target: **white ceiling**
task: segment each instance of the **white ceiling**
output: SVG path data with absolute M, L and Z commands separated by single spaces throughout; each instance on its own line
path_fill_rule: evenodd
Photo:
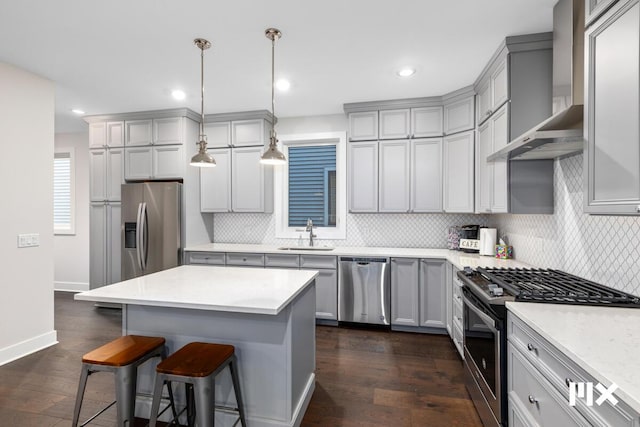
M 213 42 L 213 48 L 205 52 L 205 113 L 270 109 L 270 43 L 263 31 L 272 26 L 281 29 L 283 36 L 276 46 L 276 78 L 287 77 L 293 85 L 288 93 L 276 93 L 276 116 L 285 117 L 342 113 L 342 103 L 440 95 L 472 83 L 504 37 L 551 30 L 553 0 L 334 0 L 312 1 L 290 0 L 252 0 L 219 2 L 200 0 L 114 0 L 106 1 L 70 0 L 22 0 L 0 2 L 0 61 L 16 65 L 53 80 L 56 84 L 56 133 L 86 130 L 83 120 L 71 113 L 71 108 L 80 108 L 89 115 L 181 107 L 187 107 L 199 112 L 199 51 L 193 44 L 194 37 L 203 37 Z M 395 71 L 406 64 L 419 70 L 412 78 L 396 78 Z M 184 101 L 176 101 L 169 95 L 173 88 L 182 88 L 188 95 Z

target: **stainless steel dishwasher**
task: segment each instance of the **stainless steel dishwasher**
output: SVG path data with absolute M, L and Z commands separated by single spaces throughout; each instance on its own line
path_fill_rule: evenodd
M 363 323 L 367 324 L 390 325 L 390 277 L 389 258 L 379 257 L 372 258 L 356 257 L 340 257 L 339 262 L 338 301 L 338 322 Z

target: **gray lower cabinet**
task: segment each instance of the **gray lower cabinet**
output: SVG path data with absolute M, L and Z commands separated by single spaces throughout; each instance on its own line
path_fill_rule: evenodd
M 508 347 L 507 352 L 509 411 L 509 425 L 545 426 L 549 425 L 576 426 L 621 426 L 636 427 L 640 426 L 640 416 L 624 402 L 620 401 L 614 406 L 608 400 L 599 405 L 587 406 L 585 400 L 578 398 L 574 407 L 569 405 L 569 382 L 597 384 L 599 382 L 514 314 L 508 311 L 507 324 Z M 600 396 L 600 392 L 594 389 L 594 402 Z
M 411 258 L 391 258 L 391 326 L 405 326 L 418 327 L 420 322 L 419 317 L 419 259 Z
M 447 261 L 445 267 L 445 298 L 446 302 L 445 308 L 446 312 L 445 317 L 445 325 L 448 333 L 451 338 L 453 338 L 453 272 L 454 268 L 452 264 Z
M 316 278 L 316 319 L 330 320 L 337 321 L 337 270 L 333 269 L 317 269 L 309 268 L 309 270 L 315 270 L 319 271 L 319 275 Z M 305 268 L 301 268 L 301 270 L 305 270 Z
M 640 208 L 640 49 L 640 6 L 638 0 L 618 1 L 585 32 L 586 56 L 585 130 L 586 146 L 584 158 L 584 170 L 586 181 L 585 212 L 597 214 L 640 214 Z
M 406 258 L 391 258 L 391 327 L 410 327 L 420 331 L 445 330 L 446 315 L 445 260 Z
M 420 327 L 440 328 L 442 329 L 446 328 L 446 290 L 445 286 L 446 272 L 446 261 L 434 259 L 435 260 L 423 259 L 420 262 L 419 295 L 420 315 Z

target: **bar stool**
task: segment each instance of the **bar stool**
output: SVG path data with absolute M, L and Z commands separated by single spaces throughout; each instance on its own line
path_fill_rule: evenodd
M 214 425 L 215 397 L 215 378 L 225 367 L 229 366 L 236 400 L 237 408 L 220 408 L 235 413 L 239 416 L 234 425 L 240 420 L 242 426 L 246 427 L 246 423 L 237 370 L 237 361 L 233 345 L 193 342 L 186 345 L 159 363 L 156 368 L 156 377 L 149 426 L 155 427 L 157 418 L 162 390 L 166 382 L 170 390 L 172 381 L 180 382 L 187 384 L 187 409 L 189 425 L 193 425 L 193 416 L 191 409 L 195 405 L 195 419 L 199 427 L 209 427 Z
M 117 403 L 117 422 L 119 427 L 134 425 L 134 416 L 137 379 L 137 367 L 151 358 L 158 357 L 162 359 L 166 358 L 165 339 L 161 337 L 152 337 L 132 335 L 127 335 L 116 339 L 84 355 L 82 359 L 82 368 L 73 416 L 72 427 L 77 427 L 85 389 L 88 377 L 95 372 L 111 372 L 115 374 L 116 400 L 91 417 L 80 426 L 86 425 L 113 405 Z M 170 405 L 175 416 L 176 412 L 170 387 L 169 389 Z

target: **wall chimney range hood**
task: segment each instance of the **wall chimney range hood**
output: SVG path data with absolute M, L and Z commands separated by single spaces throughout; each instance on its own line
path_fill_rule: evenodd
M 527 160 L 550 159 L 571 155 L 582 151 L 584 146 L 583 131 L 584 67 L 584 0 L 559 0 L 553 11 L 553 51 L 552 116 L 513 140 L 503 148 L 487 157 L 487 161 L 504 160 Z

